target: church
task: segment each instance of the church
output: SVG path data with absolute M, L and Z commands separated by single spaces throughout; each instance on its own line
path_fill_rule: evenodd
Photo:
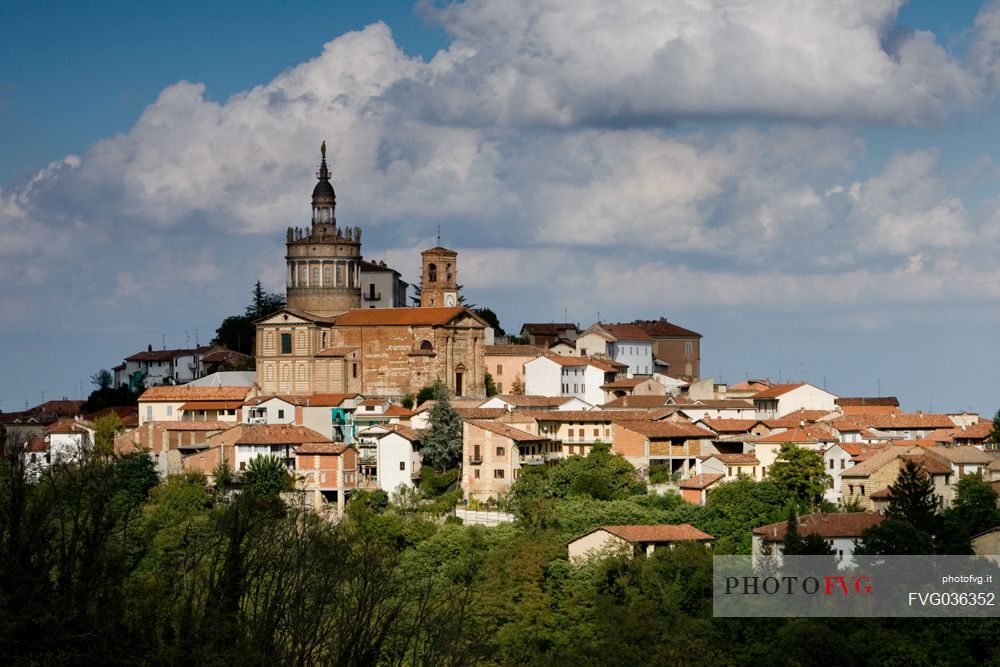
M 481 317 L 458 303 L 457 253 L 439 246 L 422 252 L 422 282 L 419 307 L 362 307 L 362 280 L 361 231 L 359 227 L 339 227 L 335 218 L 336 197 L 327 163 L 325 141 L 312 199 L 312 219 L 310 228 L 291 227 L 286 231 L 287 307 L 256 322 L 256 380 L 263 394 L 308 395 L 323 393 L 355 393 L 398 399 L 440 379 L 454 396 L 485 397 L 484 346 L 492 342 L 492 330 Z

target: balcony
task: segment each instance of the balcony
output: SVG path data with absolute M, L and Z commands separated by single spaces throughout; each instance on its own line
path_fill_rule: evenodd
M 468 458 L 470 465 L 477 465 L 481 464 L 483 460 L 481 455 L 470 455 Z
M 377 458 L 375 454 L 359 454 L 358 459 L 358 465 L 375 465 L 377 461 Z
M 255 416 L 251 417 L 248 417 L 246 423 L 249 424 L 266 424 L 267 422 L 266 417 L 260 416 Z

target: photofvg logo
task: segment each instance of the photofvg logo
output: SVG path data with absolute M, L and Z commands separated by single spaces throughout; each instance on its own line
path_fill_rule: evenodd
M 713 572 L 713 604 L 715 616 L 762 617 L 819 616 L 826 617 L 913 617 L 954 616 L 985 617 L 998 615 L 995 587 L 997 562 L 974 556 L 898 556 L 856 557 L 846 562 L 831 556 L 780 556 L 715 556 Z
M 814 576 L 801 577 L 788 575 L 778 576 L 764 576 L 754 575 L 741 577 L 731 576 L 725 578 L 725 595 L 840 595 L 869 595 L 872 591 L 871 577 L 865 575 L 859 576 L 825 575 L 821 578 Z

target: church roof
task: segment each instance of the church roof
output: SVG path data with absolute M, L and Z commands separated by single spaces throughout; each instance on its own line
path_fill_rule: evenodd
M 435 247 L 427 250 L 422 251 L 420 255 L 435 254 L 441 254 L 456 255 L 457 257 L 457 252 L 440 246 Z
M 353 309 L 336 318 L 336 326 L 420 326 L 443 325 L 449 323 L 460 315 L 467 314 L 480 320 L 475 314 L 463 307 L 404 307 L 400 308 L 387 308 Z

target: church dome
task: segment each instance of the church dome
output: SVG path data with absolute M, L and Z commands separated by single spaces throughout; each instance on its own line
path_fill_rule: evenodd
M 324 140 L 321 147 L 321 154 L 322 158 L 320 167 L 317 173 L 318 182 L 314 188 L 312 196 L 312 203 L 314 207 L 330 207 L 335 206 L 335 194 L 334 189 L 330 181 L 330 174 L 326 160 L 326 145 Z

